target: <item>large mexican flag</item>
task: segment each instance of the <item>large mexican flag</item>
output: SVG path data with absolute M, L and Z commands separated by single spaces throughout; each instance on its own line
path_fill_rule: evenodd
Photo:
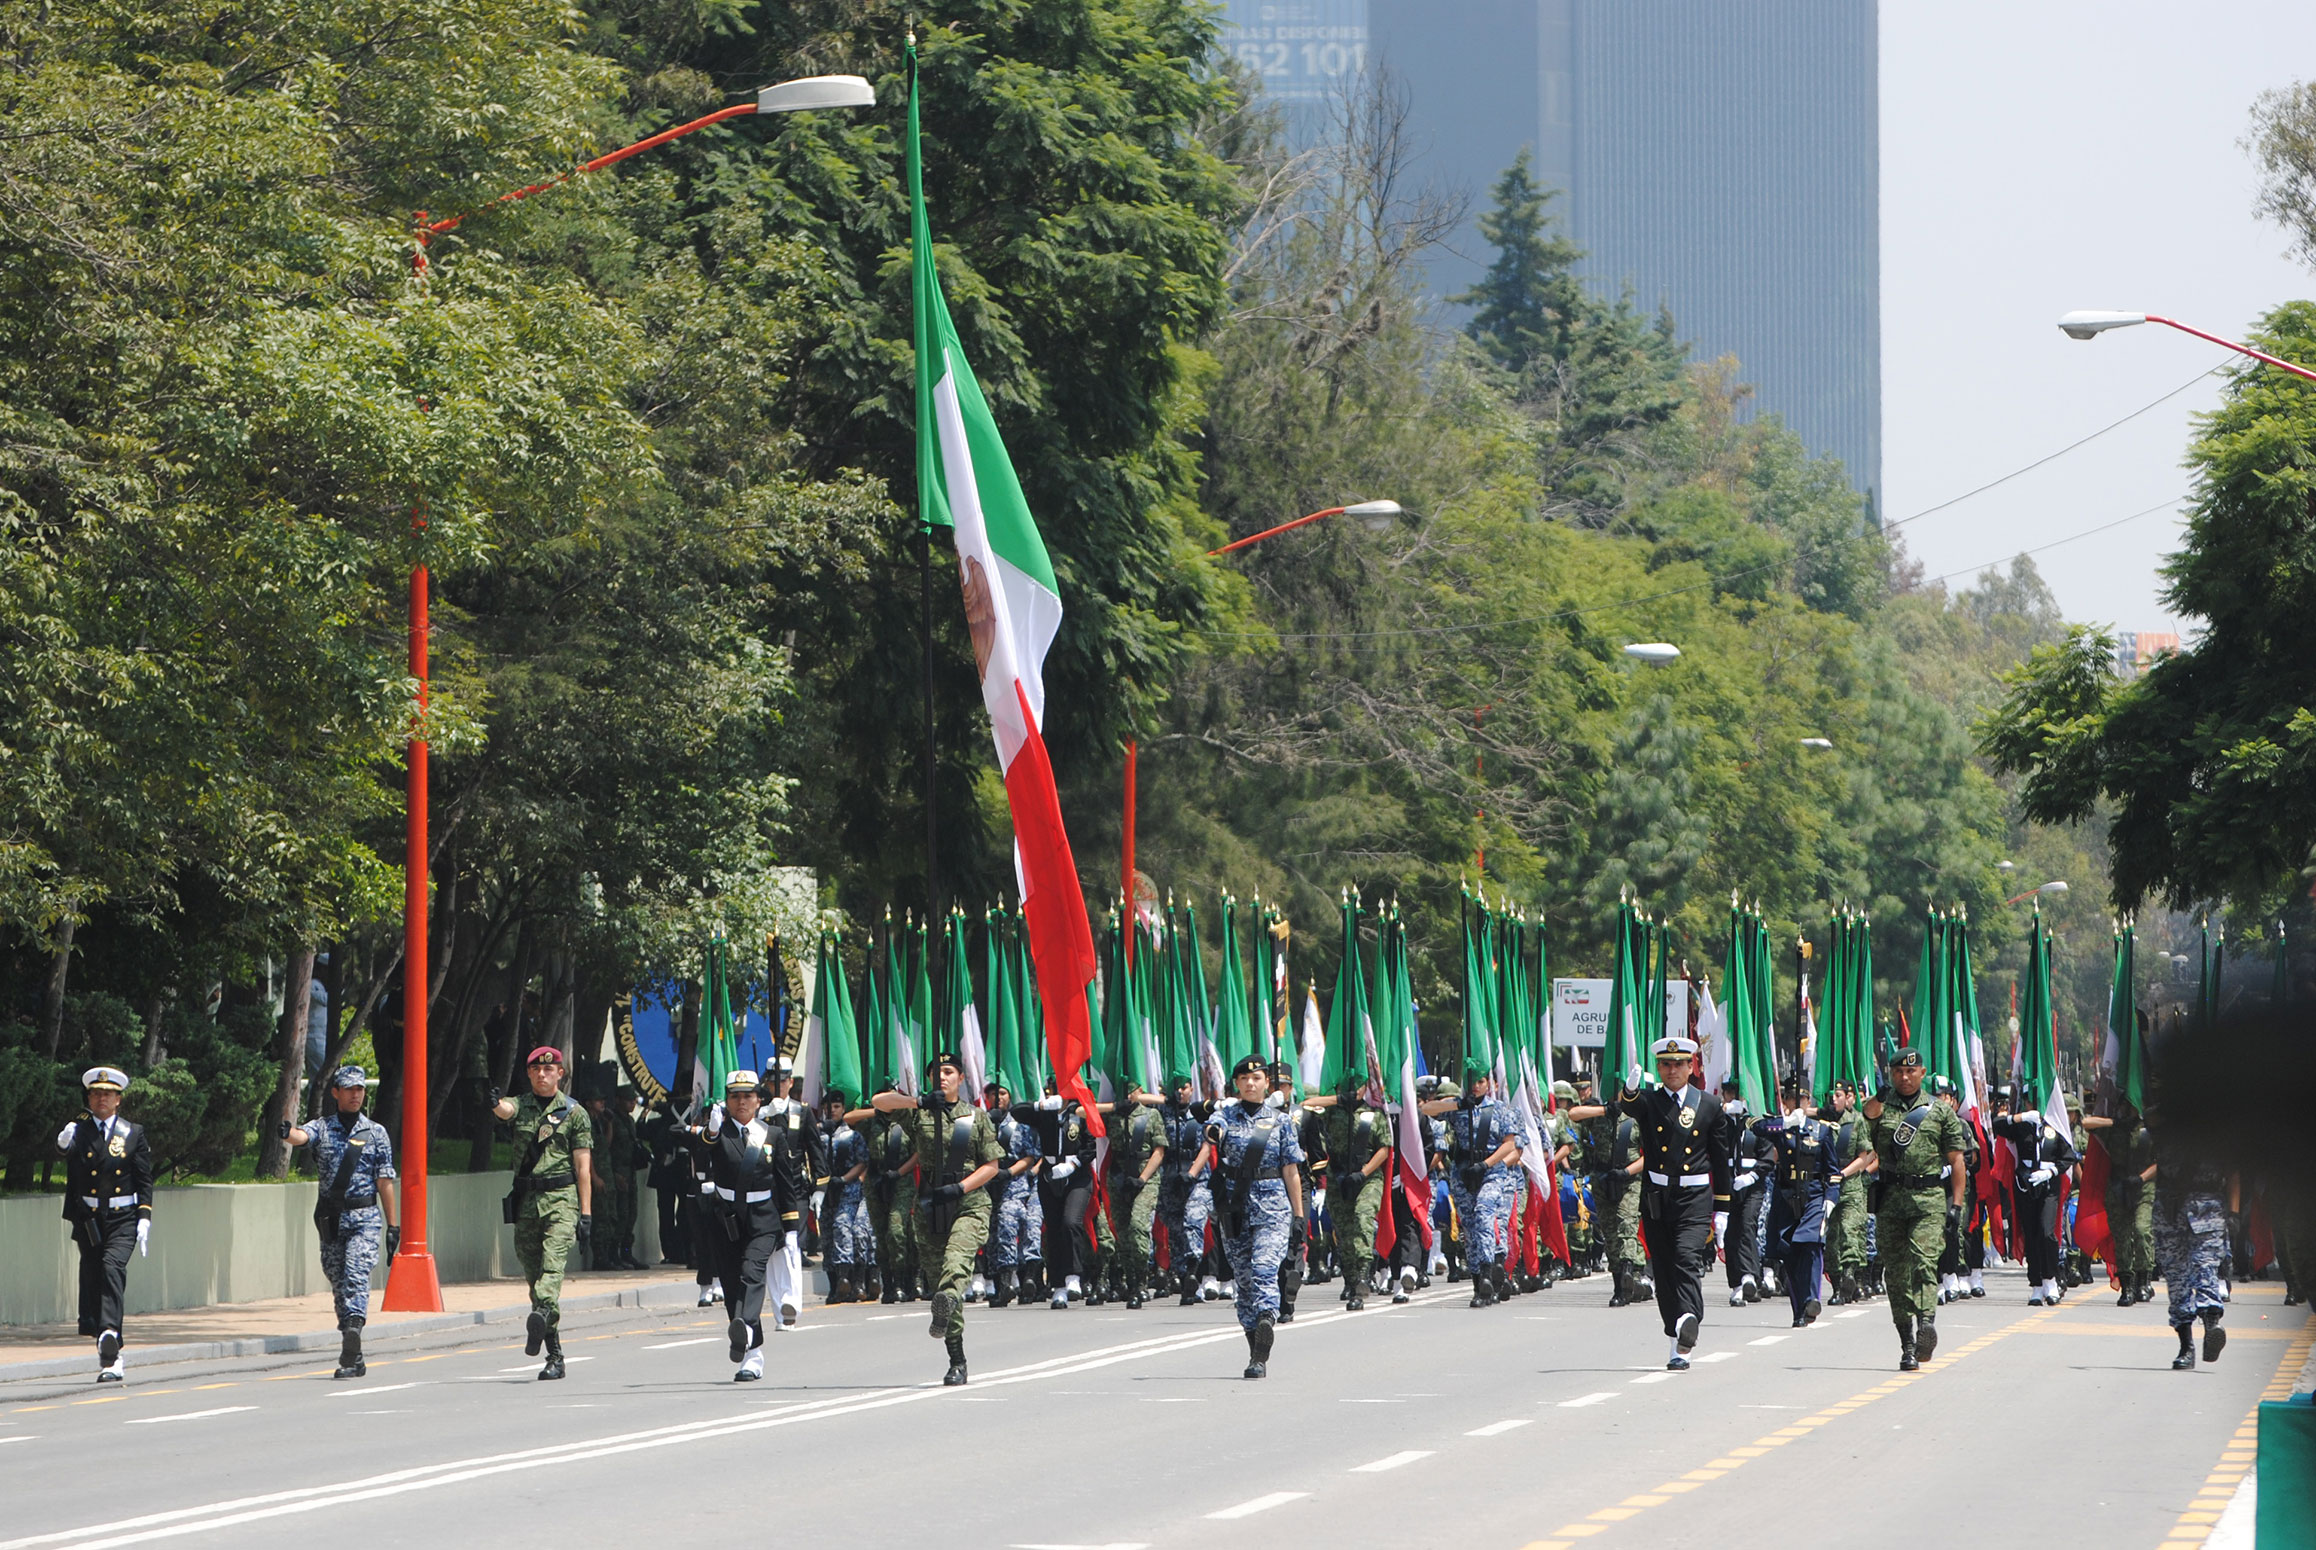
M 1052 566 L 997 428 L 965 358 L 940 287 L 923 190 L 917 63 L 911 51 L 907 166 L 912 222 L 912 267 L 920 516 L 925 525 L 952 528 L 970 635 L 1008 796 L 1022 900 L 1051 1061 L 1060 1092 L 1084 1103 L 1088 1124 L 1100 1135 L 1101 1120 L 1080 1073 L 1092 1050 L 1087 990 L 1097 971 L 1092 936 L 1041 730 L 1046 706 L 1042 666 L 1064 613 Z

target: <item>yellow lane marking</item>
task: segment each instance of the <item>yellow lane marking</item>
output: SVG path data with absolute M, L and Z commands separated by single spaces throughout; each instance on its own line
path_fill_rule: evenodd
M 2258 1403 L 2287 1399 L 2316 1339 L 2316 1319 L 2311 1319 L 2298 1332 L 2230 1330 L 2230 1346 L 2246 1334 L 2290 1339 L 2277 1368 L 2243 1423 L 2231 1435 L 2221 1455 L 2220 1463 L 2207 1478 L 2190 1507 L 2179 1515 L 2158 1550 L 2199 1550 L 2256 1456 Z

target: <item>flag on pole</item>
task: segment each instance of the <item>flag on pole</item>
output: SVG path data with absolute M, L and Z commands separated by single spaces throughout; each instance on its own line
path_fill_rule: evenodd
M 1307 985 L 1306 1000 L 1298 1060 L 1298 1074 L 1303 1087 L 1308 1091 L 1321 1090 L 1326 1076 L 1327 1044 L 1326 1029 L 1316 999 L 1314 980 Z
M 1102 1119 L 1080 1073 L 1092 1052 L 1087 990 L 1097 971 L 1091 932 L 1042 731 L 1047 708 L 1042 666 L 1063 617 L 1058 585 L 1047 552 L 991 413 L 970 369 L 940 287 L 923 187 L 917 63 L 913 43 L 908 50 L 910 81 L 907 168 L 911 213 L 918 485 L 921 522 L 953 530 L 967 623 L 1008 797 L 1022 907 L 1043 1008 L 1048 1053 L 1061 1095 L 1079 1099 L 1093 1134 L 1103 1133 Z
M 858 1032 L 837 936 L 825 928 L 820 934 L 800 1070 L 804 1073 L 804 1102 L 815 1109 L 827 1092 L 841 1092 L 849 1108 L 864 1103 Z M 816 1050 L 821 1055 L 816 1065 L 812 1058 Z

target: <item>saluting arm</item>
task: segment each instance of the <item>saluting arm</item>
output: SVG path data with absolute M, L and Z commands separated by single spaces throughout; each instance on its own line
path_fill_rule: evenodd
M 896 1092 L 885 1092 L 874 1095 L 871 1100 L 871 1106 L 875 1111 L 888 1113 L 917 1109 L 919 1105 L 916 1099 Z

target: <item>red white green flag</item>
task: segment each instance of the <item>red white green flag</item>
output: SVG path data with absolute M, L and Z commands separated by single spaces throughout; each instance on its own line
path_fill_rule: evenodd
M 1041 667 L 1063 617 L 1053 568 L 991 413 L 972 375 L 941 291 L 923 192 L 916 58 L 911 48 L 907 173 L 911 202 L 920 520 L 953 529 L 970 635 L 1014 822 L 1016 867 L 1052 1066 L 1060 1094 L 1081 1100 L 1090 1126 L 1100 1135 L 1101 1121 L 1080 1073 L 1092 1051 L 1087 992 L 1097 970 L 1093 941 L 1041 729 L 1047 705 Z

